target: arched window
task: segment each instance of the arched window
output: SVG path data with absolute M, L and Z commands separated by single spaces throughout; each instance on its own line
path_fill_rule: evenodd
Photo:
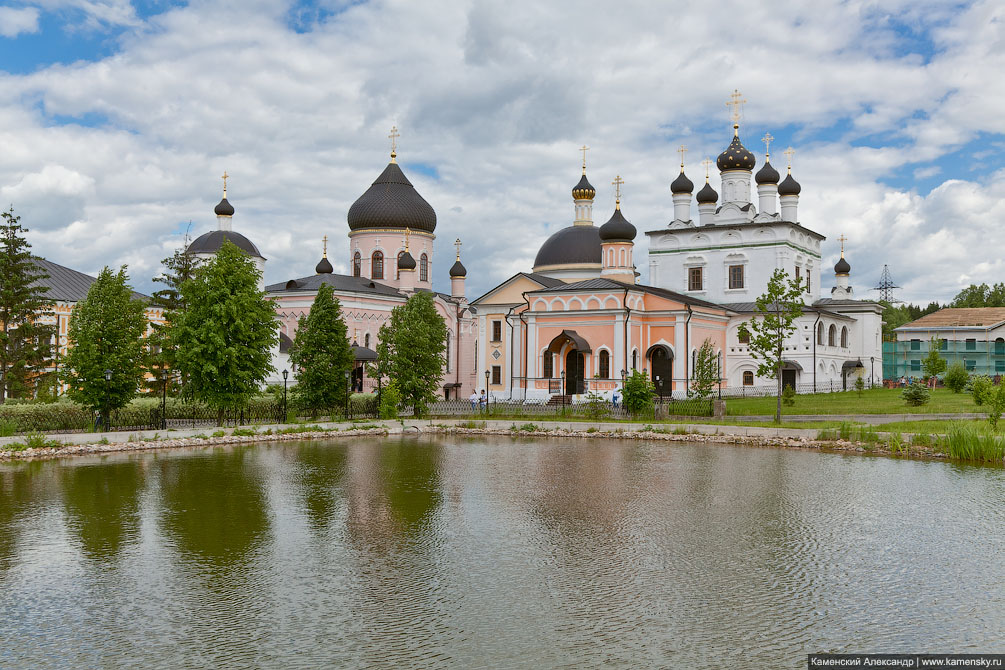
M 817 332 L 817 344 L 824 345 L 824 327 L 823 323 L 818 323 Z
M 451 335 L 448 331 L 446 334 L 445 351 L 446 371 L 449 372 L 451 371 L 451 358 L 450 354 L 451 342 Z
M 750 340 L 750 331 L 745 327 L 743 327 L 738 330 L 738 342 L 741 344 L 749 344 Z
M 744 386 L 752 386 L 754 383 L 754 375 L 752 371 L 744 371 L 743 374 L 743 382 L 742 382 Z
M 637 370 L 638 355 L 638 351 L 637 350 L 633 350 L 632 355 L 632 368 L 633 370 Z
M 846 348 L 848 347 L 848 336 L 849 334 L 847 326 L 843 326 L 841 332 L 841 347 Z
M 419 271 L 419 280 L 424 282 L 428 280 L 428 256 L 424 253 L 420 256 Z
M 382 251 L 374 251 L 372 256 L 371 279 L 384 279 L 384 257 Z
M 371 334 L 367 333 L 365 335 L 364 346 L 369 349 L 370 343 L 370 335 Z
M 361 255 L 359 251 L 355 251 L 353 258 L 353 277 L 361 277 Z
M 397 256 L 396 260 L 395 269 L 395 278 L 400 280 L 400 258 L 404 255 L 404 251 L 400 251 Z
M 543 355 L 543 371 L 542 373 L 544 378 L 553 378 L 553 354 L 549 351 L 545 351 Z
M 610 355 L 608 351 L 602 350 L 599 354 L 599 373 L 600 377 L 606 379 L 610 378 Z
M 829 328 L 828 333 L 828 346 L 836 346 L 836 342 L 837 332 L 836 327 L 833 323 Z

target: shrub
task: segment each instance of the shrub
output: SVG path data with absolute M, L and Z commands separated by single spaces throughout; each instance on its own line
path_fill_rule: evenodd
M 985 375 L 978 375 L 971 378 L 969 382 L 970 392 L 975 404 L 979 406 L 983 405 L 988 400 L 989 396 L 994 390 L 994 386 L 991 379 Z
M 253 428 L 237 428 L 233 430 L 232 435 L 237 436 L 254 436 L 258 434 L 258 429 L 251 427 Z
M 988 407 L 988 420 L 992 428 L 996 428 L 999 420 L 1005 410 L 1005 382 L 996 387 L 986 395 L 985 400 Z
M 211 437 L 215 438 L 224 437 L 227 433 L 223 430 L 217 430 L 212 433 Z
M 636 415 L 647 410 L 652 410 L 655 393 L 655 388 L 646 374 L 638 370 L 633 370 L 626 379 L 623 391 L 623 405 L 631 414 Z
M 790 407 L 795 405 L 796 399 L 796 394 L 794 389 L 792 385 L 786 384 L 783 388 L 782 396 L 782 400 L 783 404 Z
M 383 388 L 380 395 L 379 410 L 379 415 L 381 419 L 394 419 L 398 417 L 399 409 L 402 399 L 401 392 L 396 381 L 390 381 L 387 386 Z
M 859 374 L 856 378 L 854 385 L 854 388 L 860 398 L 861 398 L 865 388 L 864 378 Z
M 955 393 L 961 393 L 967 384 L 969 378 L 969 374 L 961 362 L 957 361 L 949 366 L 944 376 L 944 382 L 945 386 Z
M 927 404 L 930 399 L 930 391 L 924 383 L 919 382 L 916 382 L 904 388 L 901 395 L 909 406 L 921 406 Z
M 609 407 L 607 401 L 600 394 L 591 391 L 586 397 L 586 401 L 583 406 L 584 411 L 587 417 L 592 420 L 598 420 L 609 416 Z
M 945 451 L 952 458 L 958 460 L 982 462 L 1001 462 L 1005 456 L 1005 438 L 984 427 L 973 424 L 961 422 L 952 422 L 948 428 L 945 441 Z

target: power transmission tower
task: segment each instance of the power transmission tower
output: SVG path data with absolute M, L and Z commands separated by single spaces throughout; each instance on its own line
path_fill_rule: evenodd
M 871 289 L 880 291 L 880 295 L 879 299 L 891 303 L 901 302 L 895 299 L 892 291 L 900 287 L 894 283 L 887 264 L 884 265 L 878 286 Z

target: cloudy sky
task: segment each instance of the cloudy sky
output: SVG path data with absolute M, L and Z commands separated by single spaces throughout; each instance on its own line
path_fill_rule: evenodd
M 746 99 L 740 137 L 763 160 L 762 135 L 773 134 L 774 165 L 784 165 L 781 149 L 794 146 L 793 173 L 802 185 L 800 220 L 826 235 L 825 267 L 838 260 L 838 235 L 845 234 L 853 284 L 864 297 L 887 263 L 907 301 L 947 300 L 968 283 L 1005 281 L 1005 86 L 1005 5 L 996 1 L 956 3 L 932 0 L 723 2 L 519 2 L 294 0 L 5 0 L 0 9 L 0 200 L 22 216 L 37 254 L 91 274 L 105 265 L 127 264 L 136 288 L 145 291 L 190 224 L 194 235 L 213 229 L 223 170 L 228 172 L 235 227 L 254 241 L 267 258 L 267 283 L 312 274 L 326 233 L 337 273 L 348 268 L 346 211 L 387 164 L 391 124 L 400 128 L 399 163 L 438 215 L 434 285 L 445 291 L 454 238 L 461 237 L 471 296 L 479 294 L 516 271 L 529 270 L 542 240 L 574 219 L 570 190 L 579 179 L 579 145 L 589 144 L 588 175 L 598 190 L 594 218 L 602 224 L 613 209 L 612 177 L 624 177 L 623 210 L 640 231 L 659 229 L 673 217 L 668 185 L 678 171 L 677 145 L 687 144 L 687 173 L 700 187 L 702 158 L 719 154 L 732 136 L 725 100 L 735 87 Z

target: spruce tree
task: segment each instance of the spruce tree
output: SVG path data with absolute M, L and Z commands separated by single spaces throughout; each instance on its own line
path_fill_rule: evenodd
M 330 285 L 322 283 L 307 317 L 300 322 L 290 353 L 290 361 L 294 364 L 297 383 L 293 390 L 294 398 L 299 405 L 313 412 L 336 407 L 344 401 L 347 390 L 346 374 L 351 370 L 354 361 L 352 350 L 347 338 L 347 327 L 341 315 L 341 306 Z
M 163 310 L 164 323 L 152 323 L 153 331 L 149 340 L 149 355 L 147 364 L 156 377 L 148 383 L 150 388 L 159 390 L 163 382 L 158 378 L 160 374 L 174 367 L 175 346 L 170 337 L 170 324 L 178 319 L 186 305 L 181 292 L 181 285 L 192 278 L 199 259 L 186 253 L 190 240 L 187 230 L 182 245 L 174 251 L 173 255 L 161 261 L 165 269 L 160 276 L 153 278 L 154 282 L 161 283 L 165 287 L 152 294 L 151 304 Z M 184 378 L 178 378 L 177 383 L 184 386 Z
M 12 208 L 2 214 L 0 225 L 0 321 L 2 325 L 0 342 L 0 405 L 8 397 L 31 396 L 35 389 L 40 370 L 44 369 L 51 354 L 51 339 L 55 328 L 39 322 L 50 314 L 50 302 L 46 297 L 47 287 L 39 284 L 49 276 L 35 261 L 30 251 L 31 246 L 23 236 L 29 231 L 20 224 L 20 217 L 15 215 Z
M 270 350 L 277 341 L 277 324 L 273 304 L 258 287 L 260 274 L 251 258 L 231 242 L 226 240 L 212 260 L 197 267 L 191 279 L 182 283 L 180 288 L 185 307 L 176 320 L 171 322 L 168 335 L 174 346 L 175 365 L 187 380 L 184 394 L 218 410 L 218 423 L 222 425 L 225 411 L 242 409 L 262 385 L 272 369 Z
M 143 378 L 145 353 L 143 338 L 147 323 L 144 302 L 135 298 L 129 285 L 125 265 L 115 274 L 106 266 L 91 286 L 85 299 L 77 304 L 71 316 L 68 335 L 69 350 L 61 376 L 68 385 L 71 399 L 101 412 L 103 425 L 107 427 L 111 410 L 123 407 L 135 396 Z M 106 370 L 111 376 L 106 380 Z
M 389 321 L 382 326 L 379 332 L 377 372 L 396 382 L 401 392 L 403 404 L 413 407 L 416 417 L 424 414 L 429 404 L 436 400 L 445 360 L 444 355 L 447 330 L 443 319 L 436 311 L 432 295 L 427 292 L 419 292 L 412 295 L 405 304 L 394 308 Z

